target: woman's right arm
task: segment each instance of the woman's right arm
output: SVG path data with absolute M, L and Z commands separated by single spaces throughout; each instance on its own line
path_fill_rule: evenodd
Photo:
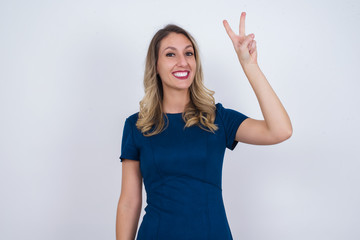
M 142 205 L 142 176 L 140 170 L 140 161 L 124 159 L 122 162 L 122 177 L 121 192 L 118 204 L 116 222 L 116 240 L 134 240 L 135 238 Z

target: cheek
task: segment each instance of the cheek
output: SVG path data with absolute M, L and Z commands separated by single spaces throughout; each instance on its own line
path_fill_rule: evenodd
M 194 60 L 191 65 L 194 72 L 195 70 L 196 72 L 196 69 L 197 65 L 195 60 Z
M 159 59 L 157 66 L 157 71 L 160 72 L 164 72 L 169 71 L 170 68 L 171 70 L 172 63 L 168 61 L 161 61 L 161 59 Z

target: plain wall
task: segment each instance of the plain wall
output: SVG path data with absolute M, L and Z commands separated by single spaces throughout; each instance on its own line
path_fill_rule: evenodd
M 226 150 L 223 171 L 223 196 L 229 222 L 234 239 L 253 240 L 360 240 L 359 111 L 359 94 L 360 34 L 357 26 L 360 21 L 360 4 L 357 0 L 341 1 L 264 1 L 167 1 L 112 1 L 108 0 L 76 1 L 23 1 L 1 0 L 0 5 L 0 193 L 0 239 L 115 239 L 115 224 L 117 205 L 121 187 L 121 163 L 119 159 L 123 126 L 126 118 L 139 110 L 139 102 L 143 96 L 143 74 L 146 51 L 153 34 L 168 23 L 175 23 L 187 29 L 199 43 L 205 78 L 205 85 L 216 92 L 215 101 L 257 119 L 264 119 L 256 97 L 241 68 L 231 42 L 222 24 L 222 19 L 227 19 L 234 30 L 238 29 L 241 11 L 246 11 L 246 34 L 254 33 L 257 44 L 259 65 L 289 114 L 293 125 L 293 136 L 283 143 L 269 146 L 259 146 L 239 143 L 234 151 Z M 144 191 L 143 209 L 146 202 L 146 195 Z

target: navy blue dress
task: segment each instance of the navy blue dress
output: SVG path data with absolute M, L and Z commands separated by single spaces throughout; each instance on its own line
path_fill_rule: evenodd
M 240 112 L 230 109 L 224 108 L 221 103 L 217 103 L 215 123 L 220 128 L 214 133 L 206 131 L 197 126 L 193 126 L 184 129 L 185 123 L 182 117 L 182 113 L 167 113 L 169 125 L 162 133 L 146 138 L 135 125 L 139 113 L 129 116 L 125 122 L 123 133 L 120 160 L 127 159 L 140 161 L 140 168 L 143 179 L 147 197 L 145 212 L 137 236 L 136 240 L 229 240 L 233 239 L 227 219 L 222 196 L 222 170 L 224 154 L 226 148 L 233 150 L 238 143 L 235 139 L 236 132 L 240 124 L 248 117 Z

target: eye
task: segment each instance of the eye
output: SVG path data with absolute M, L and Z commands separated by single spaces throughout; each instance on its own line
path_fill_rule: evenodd
M 187 52 L 186 55 L 189 56 L 193 56 L 195 54 L 192 52 Z
M 173 56 L 175 54 L 173 53 L 167 53 L 166 56 L 169 57 Z

